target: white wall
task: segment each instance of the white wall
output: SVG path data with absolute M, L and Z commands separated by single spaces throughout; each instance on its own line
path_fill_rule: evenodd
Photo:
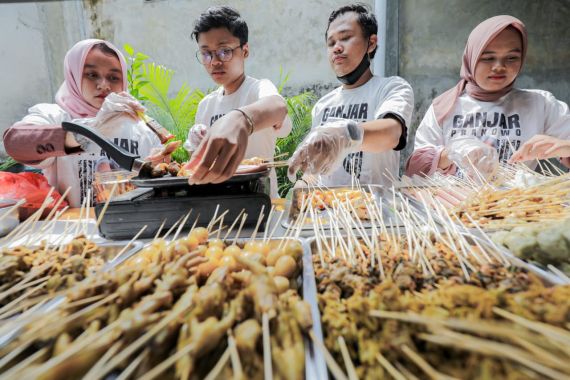
M 173 89 L 186 80 L 190 86 L 205 89 L 215 86 L 195 58 L 196 43 L 190 38 L 193 22 L 202 11 L 215 4 L 225 4 L 235 7 L 247 21 L 250 31 L 249 41 L 251 54 L 246 65 L 246 73 L 278 82 L 280 68 L 291 74 L 288 84 L 290 93 L 309 88 L 322 92 L 338 84 L 327 62 L 324 34 L 329 13 L 336 7 L 350 2 L 345 0 L 281 0 L 277 1 L 249 0 L 221 1 L 191 0 L 73 0 L 60 1 L 0 4 L 0 75 L 0 82 L 6 86 L 0 98 L 0 132 L 22 117 L 29 106 L 42 102 L 53 102 L 53 96 L 62 80 L 62 63 L 66 50 L 80 39 L 91 37 L 107 39 L 121 48 L 125 42 L 151 56 L 153 60 L 175 70 Z M 365 1 L 373 7 L 374 1 Z

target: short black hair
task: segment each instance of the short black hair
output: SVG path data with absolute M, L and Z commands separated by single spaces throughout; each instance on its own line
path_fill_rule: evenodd
M 199 34 L 206 32 L 212 29 L 225 27 L 229 30 L 231 34 L 239 39 L 242 46 L 248 42 L 248 26 L 237 10 L 227 6 L 217 6 L 209 8 L 199 16 L 199 17 L 195 22 L 191 37 L 198 41 Z
M 354 3 L 356 4 L 345 5 L 333 10 L 329 17 L 327 28 L 325 32 L 325 41 L 327 36 L 330 25 L 336 18 L 346 13 L 353 12 L 357 14 L 357 19 L 362 29 L 365 38 L 369 38 L 370 36 L 378 33 L 378 24 L 375 16 L 369 9 L 368 5 L 360 3 Z M 376 52 L 376 48 L 369 54 L 372 59 Z

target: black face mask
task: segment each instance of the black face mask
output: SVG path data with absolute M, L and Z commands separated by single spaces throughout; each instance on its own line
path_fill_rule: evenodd
M 366 52 L 363 58 L 357 67 L 351 72 L 343 76 L 337 76 L 337 79 L 343 84 L 347 85 L 351 85 L 357 82 L 360 78 L 370 66 L 370 62 L 368 52 Z

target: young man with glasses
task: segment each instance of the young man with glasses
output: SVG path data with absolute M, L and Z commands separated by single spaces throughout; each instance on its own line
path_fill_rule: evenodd
M 399 177 L 399 151 L 406 146 L 407 127 L 410 123 L 414 104 L 412 87 L 401 77 L 382 77 L 372 74 L 369 61 L 374 58 L 377 46 L 378 30 L 375 15 L 361 4 L 342 6 L 331 13 L 325 35 L 329 62 L 342 86 L 323 96 L 313 108 L 313 129 L 299 146 L 289 162 L 289 177 L 294 180 L 298 169 L 307 174 L 320 175 L 320 183 L 327 186 L 352 185 L 355 178 L 363 184 L 390 185 L 390 177 Z
M 198 106 L 195 122 L 184 145 L 187 150 L 194 153 L 187 167 L 193 173 L 189 182 L 193 184 L 222 182 L 233 175 L 243 158 L 259 157 L 268 158 L 273 157 L 277 137 L 285 137 L 291 132 L 291 122 L 287 115 L 286 103 L 272 83 L 266 79 L 259 80 L 246 75 L 244 71 L 244 63 L 249 54 L 248 35 L 248 26 L 237 11 L 229 7 L 222 6 L 210 8 L 199 16 L 192 33 L 198 44 L 197 59 L 204 67 L 210 76 L 220 87 L 205 97 Z M 277 179 L 273 169 L 270 175 L 272 197 L 277 195 Z

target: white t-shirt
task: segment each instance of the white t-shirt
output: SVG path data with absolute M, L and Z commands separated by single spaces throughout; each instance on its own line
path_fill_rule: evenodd
M 81 207 L 83 201 L 89 188 L 93 198 L 92 182 L 96 171 L 101 163 L 108 161 L 105 153 L 95 142 L 85 146 L 85 152 L 79 154 L 49 158 L 35 166 L 42 169 L 42 173 L 46 176 L 49 184 L 57 189 L 62 195 L 70 185 L 71 189 L 67 197 L 70 207 Z M 113 129 L 112 134 L 107 136 L 118 146 L 143 158 L 149 155 L 152 148 L 161 146 L 160 139 L 143 123 L 135 123 L 127 116 L 127 121 L 117 128 Z M 60 124 L 65 121 L 74 121 L 81 125 L 81 119 L 73 120 L 70 115 L 57 104 L 38 104 L 29 109 L 29 114 L 23 118 L 22 122 L 33 124 Z
M 414 97 L 412 88 L 407 81 L 400 77 L 385 77 L 373 76 L 370 80 L 360 87 L 352 89 L 346 89 L 341 86 L 324 96 L 317 102 L 312 111 L 313 128 L 326 123 L 329 118 L 342 118 L 362 122 L 384 118 L 388 114 L 394 114 L 401 118 L 407 127 L 410 124 L 414 105 Z M 352 181 L 351 168 L 354 167 L 354 174 L 359 180 L 361 184 L 377 184 L 391 186 L 391 180 L 384 174 L 389 173 L 396 179 L 399 175 L 399 163 L 400 155 L 399 151 L 392 150 L 379 153 L 359 152 L 348 155 L 345 159 L 342 166 L 329 175 L 321 176 L 322 184 L 326 186 L 341 186 L 350 185 Z
M 275 95 L 280 96 L 277 89 L 269 79 L 261 79 L 261 80 L 246 76 L 245 80 L 234 94 L 224 95 L 224 88 L 221 87 L 209 94 L 199 103 L 195 119 L 195 124 L 201 124 L 211 127 L 215 121 L 222 117 L 233 109 L 242 107 L 253 103 L 264 97 Z M 260 131 L 253 133 L 249 138 L 248 144 L 244 158 L 261 157 L 270 159 L 274 156 L 276 139 L 285 137 L 291 132 L 292 126 L 291 121 L 288 116 L 284 119 L 283 123 L 275 128 L 266 128 Z M 270 173 L 271 191 L 271 197 L 277 197 L 277 178 L 273 168 Z M 189 139 L 183 144 L 188 151 L 191 145 Z
M 448 145 L 454 138 L 462 136 L 474 136 L 497 148 L 501 162 L 506 162 L 515 151 L 525 142 L 537 134 L 542 134 L 564 139 L 570 138 L 570 112 L 567 104 L 556 99 L 550 92 L 539 90 L 514 89 L 495 102 L 487 102 L 479 101 L 464 93 L 459 97 L 452 113 L 445 119 L 442 126 L 438 125 L 432 105 L 426 113 L 416 133 L 415 149 L 431 146 L 435 147 Z M 535 161 L 532 165 L 537 166 Z

